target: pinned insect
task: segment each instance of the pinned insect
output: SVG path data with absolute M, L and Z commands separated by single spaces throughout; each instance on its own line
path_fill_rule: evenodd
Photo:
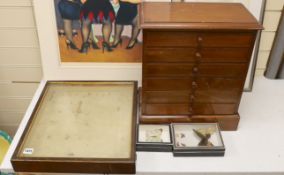
M 193 129 L 194 133 L 201 139 L 198 145 L 199 146 L 204 146 L 213 147 L 214 145 L 213 143 L 209 141 L 209 140 L 211 136 L 216 130 L 212 128 L 203 129 L 203 128 L 201 129 Z
M 185 133 L 176 133 L 175 136 L 177 140 L 176 143 L 177 147 L 187 147 L 187 146 L 184 142 L 183 144 L 184 140 L 184 139 L 186 139 L 186 137 Z
M 149 142 L 163 142 L 162 138 L 161 138 L 163 130 L 162 128 L 158 129 L 157 129 L 146 131 L 146 141 Z

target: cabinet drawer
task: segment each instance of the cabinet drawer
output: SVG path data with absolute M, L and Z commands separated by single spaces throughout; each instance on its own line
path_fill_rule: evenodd
M 207 47 L 249 47 L 253 44 L 255 37 L 255 32 L 232 31 L 224 31 L 220 32 L 208 31 L 201 32 L 193 31 L 169 31 L 171 30 L 166 31 L 160 30 L 162 31 L 149 31 L 145 30 L 143 39 L 145 47 L 194 47 L 198 46 Z
M 192 111 L 188 110 L 190 109 L 190 105 L 188 104 L 151 104 L 143 103 L 142 106 L 142 114 L 145 115 L 192 115 Z
M 179 63 L 150 63 L 146 64 L 143 64 L 143 76 L 148 77 L 161 77 L 165 76 L 169 77 L 186 76 L 191 76 L 196 75 L 200 76 L 221 77 L 243 77 L 245 74 L 247 69 L 247 65 L 246 63 L 242 64 L 237 64 L 215 63 L 206 63 L 198 65 L 190 63 L 185 63 L 183 64 Z
M 197 49 L 195 48 L 153 48 L 145 49 L 144 47 L 143 54 L 143 63 L 148 62 L 194 62 L 196 57 L 195 56 L 196 52 L 197 54 Z
M 215 91 L 222 91 L 228 89 L 233 91 L 237 91 L 243 88 L 243 79 L 239 78 L 234 79 L 226 78 L 213 78 L 199 77 L 195 80 L 194 80 L 190 77 L 188 78 L 144 78 L 142 87 L 143 91 L 182 91 L 180 90 L 187 91 L 191 91 L 192 89 L 196 90 Z
M 208 115 L 215 114 L 233 114 L 237 112 L 236 109 L 236 104 L 230 104 L 210 103 L 194 103 L 193 106 L 193 114 L 197 115 L 200 114 Z
M 198 34 L 198 39 L 199 45 L 203 46 L 204 47 L 251 47 L 255 39 L 255 33 L 253 32 L 237 32 L 233 31 L 235 32 L 206 32 Z
M 249 47 L 229 48 L 219 48 L 213 47 L 215 48 L 144 48 L 143 53 L 143 63 L 152 62 L 195 62 L 197 59 L 201 62 L 248 62 L 251 56 L 251 50 Z
M 242 93 L 238 90 L 237 90 L 226 89 L 221 91 L 216 90 L 204 91 L 197 90 L 196 92 L 184 91 L 144 91 L 142 101 L 146 103 L 165 103 L 169 104 L 178 103 L 189 103 L 193 102 L 202 103 L 237 103 L 241 94 Z
M 142 100 L 143 103 L 151 103 L 155 104 L 163 103 L 161 104 L 167 103 L 165 104 L 182 103 L 188 103 L 190 102 L 190 98 L 191 92 L 189 91 L 143 91 L 142 94 L 143 95 Z
M 196 47 L 198 43 L 197 42 L 197 34 L 196 32 L 180 31 L 150 31 L 144 30 L 143 37 L 143 41 L 144 47 L 173 47 L 171 46 L 178 47 L 184 47 L 182 46 L 189 47 Z
M 185 104 L 149 104 L 145 103 L 144 105 L 143 103 L 143 114 L 146 115 L 218 115 L 235 114 L 236 112 L 236 104 L 215 104 L 205 103 Z
M 182 90 L 186 91 L 191 90 L 192 83 L 192 79 L 190 78 L 163 78 L 165 79 L 159 78 L 144 78 L 143 81 L 142 87 L 143 91 L 175 91 Z
M 251 56 L 251 48 L 249 47 L 230 48 L 219 48 L 213 47 L 215 48 L 201 48 L 200 55 L 201 53 L 200 60 L 202 62 L 243 62 L 247 62 L 250 60 Z

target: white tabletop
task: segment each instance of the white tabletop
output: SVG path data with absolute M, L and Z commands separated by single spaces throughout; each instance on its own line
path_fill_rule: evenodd
M 270 80 L 263 78 L 257 78 L 255 82 L 253 92 L 251 93 L 244 93 L 241 103 L 239 111 L 241 118 L 239 125 L 238 131 L 226 132 L 222 132 L 223 137 L 226 148 L 225 157 L 173 157 L 172 153 L 138 152 L 136 166 L 138 174 L 213 174 L 217 173 L 252 174 L 250 173 L 284 174 L 284 80 Z M 32 110 L 45 83 L 43 80 L 22 122 L 5 159 L 1 166 L 1 170 L 5 172 L 9 172 L 13 171 L 10 161 L 11 156 Z
M 137 162 L 137 172 L 150 173 L 161 173 L 165 172 L 174 174 L 181 173 L 212 173 L 216 172 L 231 173 L 269 173 L 284 173 L 284 80 L 278 80 L 274 81 L 262 78 L 258 78 L 255 82 L 253 92 L 251 93 L 244 93 L 242 99 L 239 111 L 241 119 L 239 125 L 238 131 L 228 132 L 222 132 L 223 137 L 226 148 L 225 157 L 173 157 L 172 153 L 151 153 L 139 152 Z

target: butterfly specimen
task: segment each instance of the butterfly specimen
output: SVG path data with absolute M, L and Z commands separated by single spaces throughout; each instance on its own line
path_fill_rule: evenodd
M 163 142 L 162 138 L 161 138 L 163 130 L 161 127 L 160 129 L 158 129 L 150 130 L 146 131 L 146 141 L 149 142 Z
M 177 133 L 175 134 L 176 140 L 177 138 L 176 145 L 179 147 L 186 147 L 188 146 L 184 143 L 183 143 L 186 136 L 184 133 Z
M 213 147 L 214 145 L 213 143 L 209 141 L 209 140 L 211 136 L 216 130 L 213 128 L 202 128 L 198 129 L 193 129 L 194 133 L 201 139 L 199 143 L 198 142 L 198 146 L 204 146 Z

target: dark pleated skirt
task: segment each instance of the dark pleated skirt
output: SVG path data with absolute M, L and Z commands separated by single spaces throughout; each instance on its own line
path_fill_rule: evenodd
M 61 0 L 58 4 L 58 8 L 62 18 L 65 19 L 74 20 L 78 20 L 80 19 L 81 3 L 80 3 L 77 1 L 72 2 L 67 0 Z
M 85 19 L 89 19 L 92 23 L 96 23 L 113 22 L 115 19 L 115 13 L 113 8 L 109 0 L 87 0 L 83 5 L 81 11 L 80 17 L 84 20 Z
M 116 24 L 124 25 L 128 25 L 132 24 L 133 19 L 137 16 L 137 4 L 130 3 L 128 2 L 124 2 L 120 1 L 120 7 L 117 13 L 116 20 Z

